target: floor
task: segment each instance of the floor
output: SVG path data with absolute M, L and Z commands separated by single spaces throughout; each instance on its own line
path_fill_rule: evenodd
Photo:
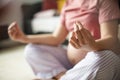
M 9 48 L 0 50 L 0 80 L 31 80 L 34 76 L 34 75 L 31 69 L 26 61 L 24 57 L 24 49 L 25 45 L 18 45 L 20 46 L 16 46 Z

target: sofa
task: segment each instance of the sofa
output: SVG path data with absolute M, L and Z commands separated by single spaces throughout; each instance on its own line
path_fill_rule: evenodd
M 52 32 L 53 30 L 59 22 L 59 14 L 62 7 L 65 1 L 66 0 L 42 0 L 42 1 L 32 4 L 24 4 L 22 5 L 23 19 L 23 23 L 24 29 L 23 29 L 26 34 L 34 34 L 44 32 Z

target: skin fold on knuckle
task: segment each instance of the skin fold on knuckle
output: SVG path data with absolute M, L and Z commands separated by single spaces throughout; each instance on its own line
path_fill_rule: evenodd
M 74 47 L 76 48 L 76 47 L 70 40 L 70 44 Z
M 80 45 L 79 44 L 76 40 L 72 40 L 71 38 L 70 43 L 72 43 L 72 44 L 75 48 L 79 48 Z

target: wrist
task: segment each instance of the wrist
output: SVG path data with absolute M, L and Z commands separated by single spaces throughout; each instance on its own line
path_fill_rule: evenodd
M 23 43 L 29 43 L 29 37 L 25 35 L 21 41 Z
M 105 50 L 103 47 L 98 44 L 97 44 L 93 47 L 93 51 L 98 51 Z

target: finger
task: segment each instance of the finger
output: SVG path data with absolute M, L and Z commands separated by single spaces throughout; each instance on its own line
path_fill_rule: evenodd
M 74 48 L 78 49 L 78 47 L 76 47 L 76 46 L 71 40 L 70 43 Z
M 93 36 L 91 34 L 88 30 L 83 27 L 83 25 L 79 21 L 76 22 L 77 25 L 78 25 L 80 31 L 82 36 L 82 39 L 84 41 L 83 44 L 87 44 L 96 40 L 94 40 Z M 82 42 L 81 42 L 82 43 Z M 82 45 L 82 44 L 81 45 Z
M 82 29 L 83 27 L 83 25 L 78 21 L 75 22 L 75 24 L 79 27 L 77 28 Z
M 81 35 L 83 36 L 82 40 L 83 38 L 84 44 L 86 44 L 88 43 L 88 36 L 86 32 L 85 33 L 85 29 L 81 30 Z
M 81 33 L 82 27 L 80 30 L 77 23 L 74 28 L 75 28 L 75 33 L 78 40 L 81 46 L 82 45 L 84 44 L 83 37 Z
M 76 25 L 78 25 L 80 31 L 82 36 L 82 38 L 84 42 L 83 41 L 84 44 L 88 43 L 89 40 L 91 40 L 91 35 L 89 31 L 87 29 L 83 28 L 83 25 L 78 21 L 77 20 Z
M 95 40 L 91 33 L 87 30 L 86 29 L 86 33 L 88 37 L 89 44 L 91 44 L 95 43 Z
M 16 32 L 16 30 L 14 29 L 7 31 L 12 35 L 14 35 Z
M 76 46 L 70 39 L 70 44 L 77 49 L 80 47 L 78 46 Z
M 12 35 L 12 31 L 8 31 L 9 37 L 13 36 Z
M 79 31 L 79 28 L 77 24 L 75 22 L 74 27 L 74 31 L 75 33 L 78 29 Z
M 15 34 L 14 33 L 16 32 L 8 31 L 9 35 L 9 36 L 13 41 Z
M 17 23 L 15 23 L 15 27 L 18 32 L 20 29 L 20 28 Z
M 87 30 L 85 30 L 86 34 L 87 34 L 88 38 L 93 38 L 92 34 Z
M 77 47 L 80 47 L 79 42 L 78 44 L 78 40 L 71 40 L 73 39 L 69 40 Z
M 80 47 L 78 39 L 76 39 L 74 35 L 75 35 L 74 31 L 72 34 L 71 40 L 70 38 L 70 42 L 72 42 L 76 47 Z
M 94 39 L 90 32 L 86 29 L 85 29 L 81 31 L 83 36 L 85 36 L 83 38 L 85 42 L 85 44 L 87 44 L 91 42 L 92 41 L 94 41 Z
M 13 32 L 17 32 L 16 31 L 15 27 L 13 27 L 9 30 L 8 31 L 15 33 Z
M 12 22 L 8 28 L 8 30 L 10 30 L 15 26 L 16 22 L 13 22 L 13 24 Z
M 8 33 L 10 37 L 11 38 L 15 38 L 17 34 L 17 32 L 15 28 L 16 27 L 12 28 L 12 29 L 8 31 Z
M 14 23 L 10 24 L 9 28 L 8 26 L 8 31 L 11 30 L 15 29 L 13 30 L 19 32 L 20 30 L 20 29 L 17 23 L 16 22 L 12 22 Z
M 75 36 L 78 38 L 79 36 L 79 39 L 82 39 L 82 36 L 80 32 L 79 28 L 77 24 L 75 24 L 74 27 Z M 80 35 L 78 36 L 76 36 L 76 33 Z
M 12 28 L 8 30 L 8 34 L 12 35 L 14 32 L 14 28 Z

